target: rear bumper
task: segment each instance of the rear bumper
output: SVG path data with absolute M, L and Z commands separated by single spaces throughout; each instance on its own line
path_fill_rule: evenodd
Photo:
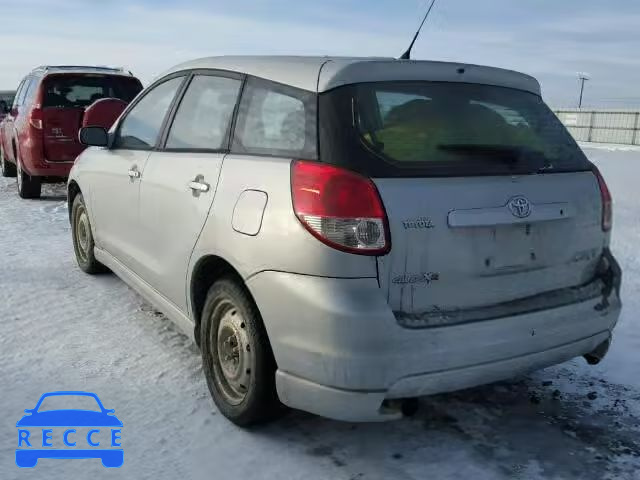
M 67 178 L 71 169 L 73 166 L 73 162 L 45 162 L 34 162 L 29 166 L 25 165 L 25 170 L 32 176 Z
M 48 161 L 45 157 L 43 147 L 40 141 L 31 140 L 21 145 L 20 152 L 20 157 L 22 161 L 24 170 L 31 176 L 46 177 L 67 178 L 71 169 L 74 165 L 74 161 L 66 161 L 62 162 Z
M 610 332 L 601 333 L 582 340 L 543 351 L 499 361 L 401 378 L 384 391 L 353 391 L 329 387 L 303 379 L 279 370 L 276 375 L 277 390 L 281 401 L 287 405 L 323 416 L 339 420 L 368 422 L 394 420 L 402 416 L 398 409 L 386 408 L 382 404 L 387 399 L 407 398 L 454 391 L 494 382 L 564 362 L 592 351 L 599 345 L 609 339 Z
M 262 314 L 278 366 L 276 381 L 280 400 L 289 406 L 332 418 L 351 421 L 371 421 L 398 418 L 399 412 L 382 407 L 383 401 L 457 390 L 491 382 L 552 365 L 589 353 L 609 339 L 619 317 L 621 304 L 617 294 L 612 294 L 604 308 L 601 297 L 578 303 L 532 313 L 456 325 L 421 329 L 409 329 L 399 326 L 379 288 L 376 279 L 334 279 L 264 271 L 248 280 L 248 285 Z
M 26 172 L 31 176 L 44 177 L 45 180 L 51 179 L 53 181 L 61 181 L 68 178 L 70 171 L 73 166 L 73 162 L 56 163 L 52 162 L 46 162 L 42 164 L 34 164 L 25 160 L 23 167 Z M 6 161 L 11 164 L 15 164 L 7 159 Z

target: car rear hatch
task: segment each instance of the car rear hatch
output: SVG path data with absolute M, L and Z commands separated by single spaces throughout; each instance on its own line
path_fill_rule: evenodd
M 421 327 L 496 317 L 509 312 L 539 309 L 598 295 L 599 289 L 593 282 L 602 251 L 609 240 L 602 223 L 603 206 L 598 181 L 591 165 L 559 121 L 536 94 L 509 88 L 476 84 L 414 81 L 410 82 L 382 82 L 344 86 L 321 95 L 320 145 L 323 161 L 335 163 L 373 178 L 385 207 L 390 230 L 391 252 L 378 258 L 379 283 L 400 323 L 406 326 Z M 557 295 L 539 296 L 548 291 Z
M 67 74 L 53 74 L 46 77 L 43 83 L 41 96 L 44 155 L 47 161 L 54 162 L 72 162 L 85 147 L 79 143 L 77 136 L 81 124 L 85 109 L 95 101 L 102 98 L 118 98 L 128 102 L 143 88 L 137 78 L 120 75 L 65 73 Z

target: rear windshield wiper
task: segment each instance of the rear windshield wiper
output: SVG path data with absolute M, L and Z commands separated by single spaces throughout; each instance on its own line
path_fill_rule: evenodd
M 521 147 L 493 144 L 460 144 L 438 144 L 437 149 L 445 151 L 455 153 L 486 156 L 495 158 L 504 161 L 515 162 L 519 161 L 523 153 L 523 149 Z
M 491 158 L 509 163 L 517 163 L 525 156 L 532 156 L 543 161 L 546 166 L 550 164 L 544 153 L 541 151 L 523 146 L 492 144 L 461 144 L 441 144 L 436 147 L 440 150 L 461 154 L 476 155 L 480 155 L 484 157 Z

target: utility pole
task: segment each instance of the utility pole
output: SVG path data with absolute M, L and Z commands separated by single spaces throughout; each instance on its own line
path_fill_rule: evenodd
M 578 108 L 581 109 L 582 107 L 583 96 L 584 90 L 585 81 L 591 80 L 590 79 L 590 75 L 586 73 L 582 72 L 578 72 L 578 77 L 581 82 L 580 94 L 579 99 L 579 103 Z

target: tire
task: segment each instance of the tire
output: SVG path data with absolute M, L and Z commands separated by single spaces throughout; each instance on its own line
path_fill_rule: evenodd
M 3 177 L 16 177 L 16 166 L 5 159 L 4 149 L 0 143 L 0 172 Z
M 209 390 L 219 411 L 232 422 L 239 426 L 246 427 L 274 419 L 286 410 L 279 401 L 275 385 L 276 364 L 261 317 L 257 308 L 247 292 L 233 277 L 223 277 L 209 289 L 202 315 L 200 332 L 203 367 Z
M 22 162 L 18 157 L 17 162 L 17 175 L 18 195 L 24 199 L 31 199 L 40 198 L 41 194 L 41 179 L 38 177 L 27 175 L 29 174 L 22 169 Z
M 74 251 L 77 263 L 81 270 L 89 274 L 94 274 L 103 273 L 109 270 L 103 264 L 96 260 L 94 253 L 94 246 L 95 246 L 88 214 L 86 208 L 82 194 L 78 193 L 74 199 L 72 208 L 71 221 L 71 226 Z

